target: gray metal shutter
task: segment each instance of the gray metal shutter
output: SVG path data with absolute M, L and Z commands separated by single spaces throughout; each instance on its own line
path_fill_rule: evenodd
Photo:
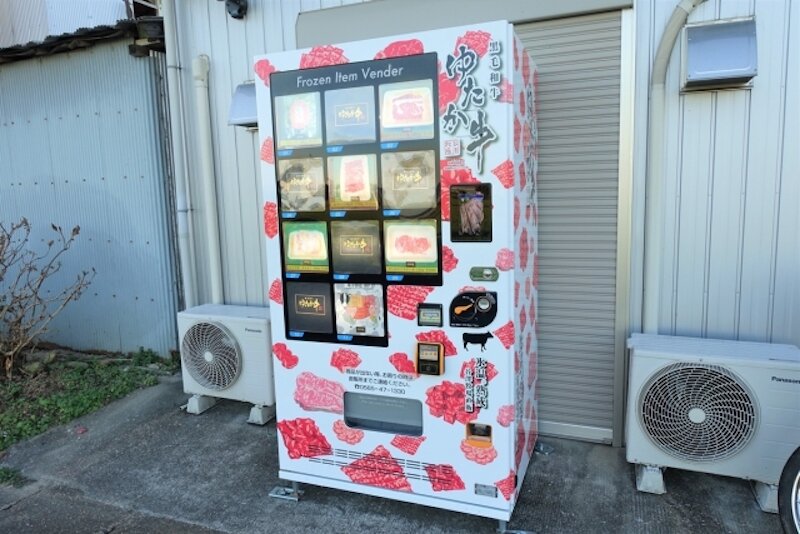
M 611 440 L 614 383 L 616 268 L 620 78 L 620 12 L 613 12 L 517 25 L 515 29 L 539 67 L 539 239 L 540 272 L 539 407 L 540 430 L 543 434 L 560 435 L 602 441 Z

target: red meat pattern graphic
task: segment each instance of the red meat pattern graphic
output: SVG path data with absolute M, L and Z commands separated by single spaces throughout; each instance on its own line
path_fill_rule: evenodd
M 416 437 L 401 435 L 397 435 L 391 440 L 390 444 L 400 450 L 412 456 L 416 454 L 419 448 L 426 438 L 425 436 Z
M 328 455 L 332 453 L 332 447 L 313 420 L 308 418 L 298 418 L 291 420 L 284 420 L 277 422 L 276 426 L 283 439 L 288 454 L 291 459 L 297 459 L 302 457 L 306 457 L 310 458 L 318 456 Z
M 443 270 L 446 272 L 450 272 L 454 270 L 457 266 L 459 261 L 450 247 L 443 245 L 442 248 L 442 260 Z
M 505 499 L 505 500 L 509 501 L 515 492 L 516 481 L 516 477 L 515 473 L 512 469 L 506 478 L 499 481 L 495 482 L 495 486 L 499 489 Z
M 270 86 L 270 74 L 271 74 L 277 71 L 276 67 L 273 65 L 269 61 L 265 59 L 261 59 L 255 63 L 254 70 L 257 76 L 262 80 L 264 84 L 268 87 Z
M 370 453 L 346 466 L 342 467 L 342 471 L 354 482 L 361 484 L 408 492 L 412 489 L 406 477 L 402 468 L 385 447 L 380 445 Z
M 494 168 L 491 172 L 495 175 L 506 190 L 514 186 L 514 166 L 512 161 L 508 159 Z
M 426 403 L 432 416 L 437 417 L 441 417 L 447 423 L 452 424 L 457 421 L 464 424 L 474 420 L 479 416 L 480 408 L 476 407 L 472 413 L 469 413 L 464 410 L 465 398 L 465 385 L 462 383 L 456 383 L 444 380 L 440 385 L 430 387 L 426 392 Z
M 292 369 L 299 363 L 299 359 L 288 347 L 285 343 L 277 343 L 273 345 L 273 354 L 280 362 L 283 367 L 287 369 Z
M 481 465 L 485 465 L 495 460 L 498 454 L 497 451 L 494 447 L 477 447 L 469 443 L 467 439 L 461 440 L 460 448 L 467 459 Z
M 500 270 L 504 271 L 508 271 L 514 268 L 514 252 L 507 248 L 501 248 L 497 253 L 495 262 L 495 266 Z
M 276 278 L 272 282 L 269 289 L 268 295 L 269 299 L 277 304 L 283 304 L 283 299 L 282 284 L 280 279 Z
M 501 426 L 505 427 L 509 427 L 514 420 L 515 414 L 515 410 L 513 405 L 504 405 L 499 408 L 497 417 L 497 421 Z
M 337 382 L 331 381 L 317 376 L 310 372 L 303 372 L 296 378 L 296 388 L 294 394 L 294 400 L 299 404 L 301 408 L 307 411 L 322 411 L 336 413 L 343 413 L 343 403 L 344 389 L 342 385 Z
M 344 55 L 343 49 L 330 45 L 313 47 L 308 53 L 302 53 L 299 68 L 301 69 L 319 67 L 348 63 L 350 61 Z
M 420 54 L 424 53 L 424 46 L 422 42 L 417 39 L 411 39 L 409 40 L 402 40 L 393 42 L 388 45 L 382 50 L 377 53 L 374 58 L 376 60 Z
M 501 342 L 506 349 L 507 349 L 513 345 L 515 337 L 515 331 L 513 321 L 508 321 L 507 323 L 493 332 L 494 336 Z
M 425 470 L 432 485 L 432 488 L 435 492 L 461 490 L 465 489 L 464 483 L 451 465 L 447 464 L 440 464 L 436 465 L 429 465 L 425 466 Z
M 274 165 L 275 161 L 273 139 L 272 137 L 266 137 L 263 142 L 260 149 L 260 159 L 265 162 L 269 164 Z
M 408 355 L 402 352 L 398 352 L 393 354 L 389 357 L 389 361 L 398 372 L 409 374 L 415 377 L 417 376 L 416 371 L 415 363 L 409 359 Z
M 277 203 L 268 200 L 264 205 L 263 209 L 264 225 L 264 231 L 266 236 L 271 239 L 277 235 L 278 231 L 278 224 Z
M 354 445 L 360 442 L 364 436 L 364 432 L 360 430 L 349 428 L 343 420 L 336 420 L 333 425 L 333 431 L 337 438 L 342 441 L 351 445 Z
M 343 348 L 340 348 L 332 353 L 330 364 L 344 374 L 346 368 L 356 368 L 362 361 L 357 353 L 351 350 Z
M 487 32 L 478 30 L 480 31 L 468 31 L 457 39 L 455 49 L 456 51 L 460 45 L 463 44 L 477 53 L 479 57 L 483 57 L 487 53 L 491 39 L 491 34 Z
M 416 319 L 417 309 L 418 304 L 424 302 L 434 288 L 429 286 L 395 285 L 390 285 L 387 289 L 387 305 L 389 313 L 394 315 L 403 319 L 412 320 Z

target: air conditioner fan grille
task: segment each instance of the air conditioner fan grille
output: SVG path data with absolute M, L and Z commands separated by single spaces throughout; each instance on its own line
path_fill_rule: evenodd
M 237 379 L 241 370 L 241 352 L 235 339 L 229 331 L 220 324 L 205 322 L 201 322 L 193 325 L 188 329 L 182 340 L 181 353 L 184 365 L 191 376 L 196 382 L 207 389 L 219 391 L 229 388 Z
M 757 426 L 756 405 L 753 396 L 743 381 L 723 366 L 688 363 L 676 363 L 660 369 L 643 387 L 639 399 L 639 412 L 640 422 L 644 431 L 661 450 L 674 457 L 690 461 L 714 461 L 729 458 L 744 448 L 754 435 Z

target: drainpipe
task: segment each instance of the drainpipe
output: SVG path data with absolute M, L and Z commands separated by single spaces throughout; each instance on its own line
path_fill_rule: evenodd
M 161 9 L 164 25 L 167 69 L 168 103 L 171 137 L 171 147 L 175 186 L 179 259 L 183 289 L 183 302 L 185 309 L 196 305 L 196 284 L 194 267 L 195 261 L 193 231 L 191 218 L 192 212 L 190 194 L 187 183 L 186 162 L 186 148 L 184 140 L 183 103 L 181 87 L 181 69 L 178 45 L 176 16 L 174 0 L 162 0 Z
M 649 129 L 647 139 L 647 173 L 645 179 L 645 229 L 643 311 L 642 325 L 644 333 L 657 334 L 660 293 L 660 277 L 663 224 L 663 208 L 662 203 L 664 148 L 665 84 L 667 67 L 676 39 L 693 9 L 706 0 L 682 0 L 675 8 L 663 32 L 654 60 L 650 86 L 650 102 Z
M 218 218 L 216 199 L 216 185 L 215 181 L 209 95 L 208 89 L 209 59 L 207 55 L 200 55 L 193 60 L 192 69 L 194 81 L 195 97 L 196 137 L 199 163 L 199 174 L 203 189 L 203 206 L 205 227 L 209 250 L 209 268 L 211 288 L 211 304 L 223 304 L 223 290 Z

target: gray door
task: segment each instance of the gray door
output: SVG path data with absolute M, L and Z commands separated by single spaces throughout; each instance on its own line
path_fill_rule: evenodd
M 541 433 L 601 441 L 611 441 L 614 404 L 616 282 L 621 19 L 620 12 L 615 12 L 515 25 L 515 29 L 539 67 L 539 235 L 540 273 L 539 296 L 539 416 Z

